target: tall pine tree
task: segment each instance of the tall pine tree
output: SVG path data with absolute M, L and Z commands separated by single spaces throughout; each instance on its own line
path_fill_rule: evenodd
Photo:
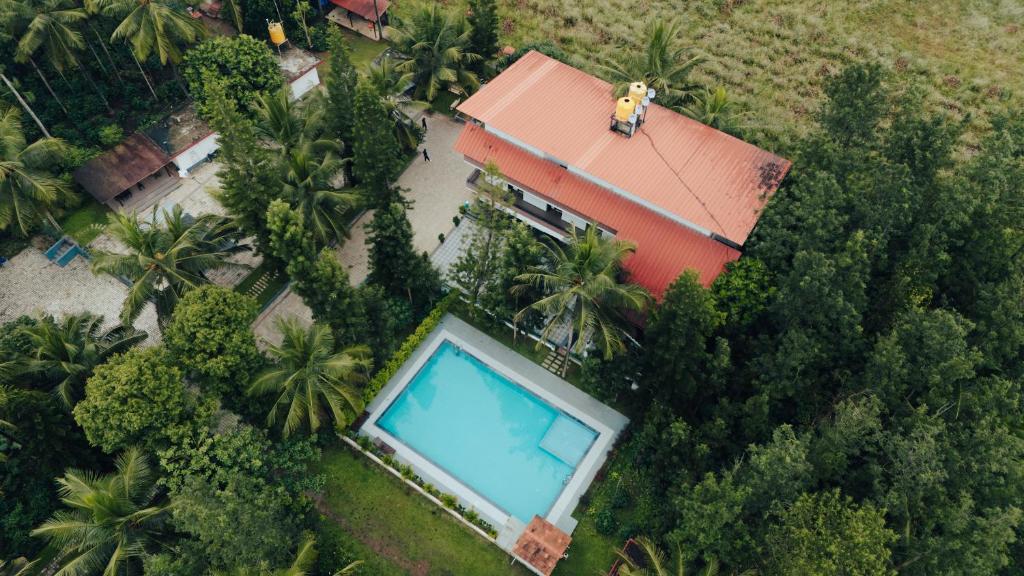
M 366 226 L 369 232 L 366 241 L 370 248 L 370 271 L 369 282 L 380 286 L 390 295 L 407 299 L 417 311 L 423 311 L 432 303 L 440 289 L 440 280 L 437 272 L 430 263 L 425 254 L 417 255 L 412 243 L 413 234 L 404 205 L 398 201 L 377 210 L 372 221 Z
M 469 0 L 470 11 L 468 21 L 471 27 L 471 33 L 469 41 L 469 52 L 480 55 L 480 59 L 471 64 L 478 74 L 484 71 L 487 61 L 494 57 L 498 51 L 498 21 L 497 8 L 495 0 Z
M 354 106 L 358 74 L 350 59 L 351 50 L 341 32 L 335 26 L 330 26 L 329 39 L 330 55 L 327 60 L 328 70 L 323 79 L 327 94 L 327 103 L 324 120 L 328 128 L 328 133 L 347 143 L 353 142 Z
M 214 79 L 209 79 L 206 87 L 207 103 L 210 113 L 209 121 L 212 128 L 219 133 L 219 160 L 222 167 L 218 174 L 221 186 L 216 198 L 237 221 L 244 232 L 255 237 L 257 250 L 264 255 L 270 254 L 265 216 L 270 203 L 281 195 L 278 173 L 279 168 L 272 155 L 260 145 L 253 123 L 238 111 L 232 100 L 228 98 L 223 84 Z
M 474 210 L 476 217 L 474 229 L 469 245 L 454 265 L 453 274 L 455 281 L 468 298 L 474 312 L 479 314 L 479 299 L 488 285 L 496 281 L 503 249 L 503 238 L 511 223 L 508 215 L 502 211 L 502 206 L 510 204 L 509 193 L 503 188 L 504 179 L 497 165 L 492 162 L 487 165 L 477 181 L 478 193 Z
M 270 246 L 275 255 L 287 264 L 286 270 L 293 283 L 293 289 L 311 309 L 316 320 L 331 326 L 340 342 L 350 344 L 361 341 L 364 333 L 360 301 L 349 281 L 348 275 L 329 248 L 325 247 L 318 251 L 312 234 L 306 227 L 302 214 L 281 200 L 274 200 L 267 211 L 267 225 L 270 236 Z
M 353 174 L 366 193 L 369 204 L 375 207 L 386 207 L 399 198 L 396 190 L 390 185 L 402 167 L 402 157 L 401 148 L 392 131 L 392 122 L 378 95 L 372 86 L 366 81 L 360 81 L 357 86 L 354 108 L 355 113 L 352 144 L 353 157 L 352 164 Z

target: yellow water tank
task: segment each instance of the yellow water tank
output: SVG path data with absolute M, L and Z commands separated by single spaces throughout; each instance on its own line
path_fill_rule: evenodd
M 281 23 L 277 22 L 268 22 L 268 30 L 271 42 L 278 46 L 279 46 L 286 42 L 286 37 Z
M 620 122 L 627 122 L 635 110 L 637 102 L 628 96 L 626 97 L 622 97 L 618 99 L 615 112 L 615 119 Z
M 630 84 L 628 91 L 628 97 L 632 99 L 636 104 L 640 104 L 642 102 L 643 98 L 647 96 L 647 86 L 642 82 L 637 82 Z

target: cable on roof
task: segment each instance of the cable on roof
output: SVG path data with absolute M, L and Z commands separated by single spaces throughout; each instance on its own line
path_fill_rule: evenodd
M 686 189 L 701 205 L 723 234 L 727 233 L 724 227 L 715 216 L 702 199 L 684 180 L 676 170 L 672 166 L 655 144 L 652 137 L 641 126 L 637 131 L 646 137 L 655 153 L 669 169 L 677 179 Z

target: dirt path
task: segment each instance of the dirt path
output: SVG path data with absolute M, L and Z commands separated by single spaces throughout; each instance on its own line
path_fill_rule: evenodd
M 309 494 L 319 512 L 339 525 L 357 540 L 371 549 L 376 553 L 402 568 L 411 576 L 429 576 L 431 566 L 428 560 L 412 561 L 402 554 L 400 546 L 382 539 L 369 537 L 363 532 L 352 526 L 345 517 L 333 511 L 320 494 Z

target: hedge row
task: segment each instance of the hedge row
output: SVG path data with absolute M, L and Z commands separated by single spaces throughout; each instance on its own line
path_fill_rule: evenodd
M 365 403 L 369 404 L 382 388 L 394 375 L 432 331 L 436 328 L 450 307 L 459 297 L 458 291 L 453 290 L 441 300 L 391 357 L 380 371 L 372 378 L 363 391 L 363 399 Z

